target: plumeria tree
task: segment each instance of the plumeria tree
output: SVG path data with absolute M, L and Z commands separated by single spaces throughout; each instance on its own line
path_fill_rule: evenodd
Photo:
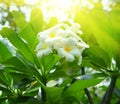
M 91 1 L 87 0 L 70 0 L 69 3 L 72 6 L 67 6 L 63 4 L 62 8 L 60 4 L 62 0 L 58 4 L 59 9 L 56 6 L 57 4 L 55 0 L 50 2 L 46 0 L 44 1 L 36 1 L 35 7 L 31 4 L 27 5 L 27 6 L 31 12 L 26 16 L 25 9 L 21 9 L 25 2 L 26 1 L 22 1 L 20 6 L 18 5 L 19 3 L 15 0 L 14 3 L 11 0 L 9 3 L 9 9 L 11 4 L 16 4 L 16 10 L 11 10 L 7 9 L 11 15 L 8 22 L 14 21 L 14 25 L 2 26 L 0 32 L 0 103 L 3 104 L 120 104 L 120 78 L 119 80 L 120 73 L 120 31 L 119 26 L 120 28 L 119 20 L 120 22 L 120 7 L 119 0 L 95 0 Z M 58 13 L 52 16 L 50 15 L 52 10 L 56 10 L 60 9 L 59 16 Z M 62 9 L 65 13 L 65 16 L 61 11 Z M 4 4 L 9 2 L 3 1 Z M 65 17 L 60 19 L 60 16 Z M 66 0 L 64 3 L 68 3 Z M 47 8 L 44 8 L 46 4 Z M 54 4 L 52 9 L 52 4 Z M 73 7 L 75 9 L 70 9 Z M 39 8 L 38 3 L 40 6 Z

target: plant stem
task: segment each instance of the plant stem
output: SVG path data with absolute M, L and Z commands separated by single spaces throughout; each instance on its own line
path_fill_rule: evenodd
M 36 76 L 36 79 L 41 86 L 41 98 L 43 103 L 46 102 L 46 93 L 44 89 L 46 85 L 46 78 L 43 78 L 42 81 L 38 78 Z
M 112 97 L 112 96 L 115 86 L 117 80 L 117 76 L 113 76 L 112 78 L 111 76 L 111 81 L 109 86 L 100 104 L 110 104 Z
M 89 102 L 89 104 L 93 104 L 92 98 L 88 89 L 86 87 L 84 90 L 86 95 L 87 95 Z M 86 74 L 85 73 L 85 69 L 86 68 L 82 67 L 81 72 L 82 75 Z
M 46 102 L 46 93 L 43 87 L 41 87 L 41 92 L 42 102 Z M 43 78 L 42 82 L 44 85 L 45 87 L 46 85 L 46 78 Z

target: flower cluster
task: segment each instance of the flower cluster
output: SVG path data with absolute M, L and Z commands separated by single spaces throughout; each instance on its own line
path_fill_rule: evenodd
M 114 6 L 117 2 L 117 0 L 102 0 L 101 2 L 103 6 L 103 10 L 108 11 L 106 12 L 110 12 L 112 10 L 112 6 Z
M 38 33 L 38 37 L 39 41 L 38 45 L 36 47 L 37 52 L 37 56 L 41 58 L 43 55 L 47 55 L 51 53 L 55 50 L 57 53 L 59 57 L 64 58 L 68 61 L 71 62 L 72 62 L 76 59 L 74 58 L 78 58 L 79 62 L 78 60 L 78 65 L 82 64 L 81 63 L 82 57 L 82 53 L 84 49 L 90 47 L 76 34 L 82 34 L 82 31 L 80 29 L 80 25 L 76 23 L 75 23 L 70 26 L 66 24 L 60 23 L 62 24 L 58 24 L 51 28 L 42 32 Z

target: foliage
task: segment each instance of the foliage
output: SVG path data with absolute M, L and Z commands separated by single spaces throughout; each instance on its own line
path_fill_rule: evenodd
M 5 27 L 0 30 L 1 37 L 0 42 L 0 92 L 1 90 L 0 99 L 0 103 L 3 104 L 64 104 L 83 104 L 89 103 L 91 104 L 101 102 L 101 104 L 112 104 L 117 103 L 119 104 L 120 100 L 120 86 L 119 88 L 120 80 L 120 47 L 120 29 L 119 31 L 120 23 L 119 25 L 120 17 L 119 13 L 120 11 L 119 3 L 113 7 L 111 12 L 104 12 L 101 5 L 97 6 L 93 9 L 87 12 L 86 13 L 85 9 L 76 11 L 74 21 L 80 24 L 83 34 L 78 36 L 88 44 L 89 48 L 85 49 L 81 55 L 83 56 L 82 63 L 78 66 L 78 58 L 71 62 L 67 60 L 63 56 L 62 58 L 57 55 L 55 50 L 53 50 L 53 53 L 47 54 L 42 55 L 42 57 L 37 57 L 36 47 L 39 43 L 37 33 L 44 31 L 49 28 L 53 27 L 55 24 L 59 24 L 59 21 L 52 22 L 52 17 L 48 24 L 44 19 L 42 12 L 39 8 L 33 8 L 31 14 L 30 21 L 28 22 L 25 20 L 25 16 L 19 11 L 13 11 L 12 15 L 14 18 L 15 25 L 15 29 L 11 28 Z M 106 79 L 108 83 L 110 81 L 109 85 L 101 85 L 98 83 L 104 82 Z M 97 90 L 101 90 L 101 92 L 97 93 L 96 94 Z M 48 83 L 52 82 L 50 87 Z M 67 25 L 71 25 L 68 22 Z M 104 92 L 105 96 L 102 96 Z

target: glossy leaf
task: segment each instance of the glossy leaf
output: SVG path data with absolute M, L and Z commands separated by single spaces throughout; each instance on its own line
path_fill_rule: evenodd
M 10 88 L 10 83 L 8 79 L 7 80 L 7 75 L 6 77 L 4 71 L 1 70 L 0 73 L 0 83 L 6 86 L 9 86 Z
M 111 37 L 114 39 L 120 44 L 120 28 L 119 30 L 120 24 L 119 25 L 120 17 L 120 12 L 119 14 L 120 10 L 120 7 L 119 9 L 120 5 L 118 2 L 112 9 L 112 11 L 110 13 L 110 22 L 111 20 L 110 24 L 112 27 L 113 34 L 111 34 Z
M 110 67 L 111 63 L 111 60 L 109 56 L 106 51 L 105 51 L 101 48 L 98 46 L 91 46 L 90 50 L 87 51 L 89 51 L 88 55 L 89 53 L 89 60 L 91 60 L 91 63 L 95 65 L 99 68 L 99 67 L 102 68 L 106 69 L 106 68 Z
M 61 95 L 63 91 L 63 88 L 51 87 L 46 87 L 45 89 L 47 97 L 47 102 L 50 104 L 55 104 L 59 102 L 60 100 Z
M 0 97 L 0 103 L 1 103 L 6 100 L 7 100 L 7 97 Z
M 12 55 L 8 47 L 7 48 L 7 44 L 6 46 L 1 40 L 0 43 L 0 62 L 7 60 L 8 58 L 12 57 Z
M 36 8 L 36 6 L 32 11 L 31 13 L 30 22 L 35 33 L 36 34 L 41 31 L 42 31 L 43 27 L 44 23 L 43 25 L 43 19 L 42 10 L 41 12 L 40 8 Z M 37 13 L 36 14 L 36 12 L 37 12 Z M 36 23 L 36 21 L 37 21 L 37 22 Z
M 84 34 L 85 34 L 86 38 L 89 38 L 87 39 L 88 41 L 91 34 L 95 37 L 95 38 L 99 46 L 107 52 L 110 58 L 112 57 L 112 52 L 114 48 L 114 44 L 115 46 L 116 44 L 113 39 L 112 39 L 110 35 L 113 34 L 112 30 L 112 26 L 110 25 L 110 21 L 108 16 L 107 15 L 102 9 L 102 8 L 96 8 L 94 9 L 88 13 L 87 13 L 83 11 L 78 12 L 76 15 L 76 21 L 77 21 L 82 25 Z M 81 17 L 80 18 L 80 19 L 77 18 Z
M 5 37 L 8 38 L 10 41 L 18 50 L 19 51 L 23 54 L 26 59 L 33 63 L 34 63 L 33 55 L 29 48 L 28 47 L 28 46 L 16 33 L 12 30 L 8 28 L 3 28 L 0 32 L 4 38 Z
M 48 54 L 50 55 L 44 55 L 40 60 L 40 62 L 43 66 L 45 70 L 49 72 L 53 67 L 54 69 L 54 67 L 59 60 L 59 57 L 57 55 L 53 54 Z
M 33 29 L 30 23 L 26 22 L 24 15 L 22 13 L 15 11 L 13 11 L 13 15 L 15 19 L 15 21 L 19 29 L 20 29 L 19 32 L 20 37 L 21 37 L 29 44 L 29 48 L 30 46 L 33 52 L 34 51 L 36 43 L 37 43 L 37 39 L 36 34 L 33 30 Z
M 8 67 L 14 68 L 12 69 L 20 72 L 29 72 L 28 71 L 28 70 L 27 66 L 23 65 L 25 64 L 23 63 L 16 57 L 11 57 L 13 58 L 10 58 L 2 63 Z M 25 73 L 27 74 L 29 73 Z
M 76 99 L 79 98 L 80 95 L 81 95 L 81 91 L 84 90 L 86 88 L 90 87 L 90 86 L 93 86 L 101 82 L 103 79 L 89 79 L 89 80 L 79 80 L 74 83 L 63 93 L 63 97 L 74 96 Z M 76 96 L 76 94 L 78 95 Z M 78 100 L 79 100 L 79 99 Z

